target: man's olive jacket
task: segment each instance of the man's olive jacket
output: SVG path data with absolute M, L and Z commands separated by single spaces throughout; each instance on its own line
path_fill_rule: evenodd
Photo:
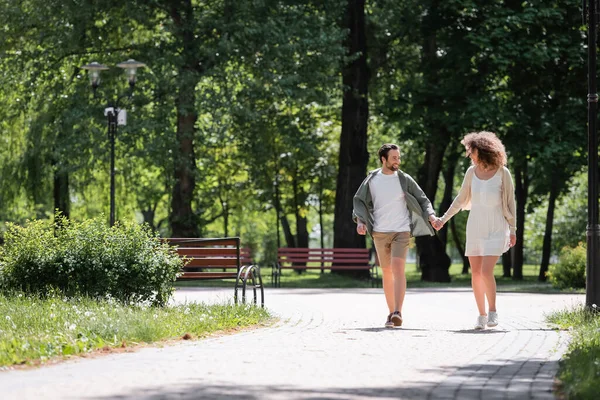
M 432 236 L 435 234 L 433 229 L 429 222 L 429 216 L 435 213 L 429 200 L 423 191 L 410 175 L 409 175 L 398 169 L 398 177 L 405 197 L 410 219 L 410 231 L 412 236 L 423 236 L 428 235 Z M 357 222 L 358 219 L 365 223 L 368 231 L 371 235 L 374 223 L 373 214 L 373 203 L 369 187 L 369 182 L 373 176 L 381 171 L 381 167 L 370 172 L 361 184 L 356 193 L 353 199 L 353 221 Z

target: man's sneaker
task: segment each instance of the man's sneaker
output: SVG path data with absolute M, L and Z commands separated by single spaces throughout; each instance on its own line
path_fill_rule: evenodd
M 497 312 L 493 311 L 491 311 L 488 313 L 488 317 L 487 326 L 490 327 L 496 327 L 498 324 L 498 317 Z
M 403 321 L 402 318 L 401 314 L 399 311 L 395 311 L 391 316 L 391 321 L 392 321 L 394 326 L 396 326 L 400 327 L 401 326 Z
M 393 328 L 394 326 L 394 322 L 392 320 L 393 313 L 390 313 L 387 318 L 385 325 L 385 328 Z
M 477 317 L 477 322 L 474 327 L 475 330 L 481 330 L 485 329 L 488 320 L 487 316 L 481 315 Z

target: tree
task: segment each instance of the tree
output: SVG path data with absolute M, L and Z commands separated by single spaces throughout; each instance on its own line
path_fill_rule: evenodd
M 369 72 L 367 62 L 367 51 L 365 17 L 365 0 L 348 0 L 345 9 L 342 25 L 348 32 L 344 42 L 347 53 L 347 58 L 342 67 L 343 99 L 341 115 L 341 128 L 338 173 L 336 195 L 334 227 L 334 247 L 339 248 L 354 247 L 358 248 L 365 247 L 365 237 L 355 234 L 355 225 L 352 218 L 353 197 L 365 176 L 368 159 L 367 146 L 367 126 L 369 113 L 368 96 L 368 90 Z

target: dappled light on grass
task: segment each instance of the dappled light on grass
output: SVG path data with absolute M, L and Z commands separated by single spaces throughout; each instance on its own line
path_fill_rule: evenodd
M 44 299 L 38 297 L 17 294 L 13 295 L 0 295 L 0 366 L 42 363 L 53 358 L 88 353 L 98 350 L 127 347 L 164 340 L 174 340 L 204 337 L 215 332 L 240 328 L 266 322 L 269 318 L 268 312 L 262 308 L 245 305 L 222 304 L 216 305 L 208 305 L 201 303 L 193 303 L 162 307 L 127 305 L 111 300 L 97 301 L 85 298 L 69 299 L 56 296 Z

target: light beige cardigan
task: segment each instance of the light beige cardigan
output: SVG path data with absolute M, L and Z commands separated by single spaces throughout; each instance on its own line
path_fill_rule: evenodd
M 510 233 L 514 235 L 516 231 L 516 210 L 514 194 L 514 186 L 510 172 L 506 167 L 502 167 L 502 200 L 503 214 L 509 226 Z M 471 206 L 471 183 L 475 167 L 471 166 L 466 173 L 460 190 L 447 211 L 441 218 L 444 224 L 457 213 L 462 210 L 470 210 Z

